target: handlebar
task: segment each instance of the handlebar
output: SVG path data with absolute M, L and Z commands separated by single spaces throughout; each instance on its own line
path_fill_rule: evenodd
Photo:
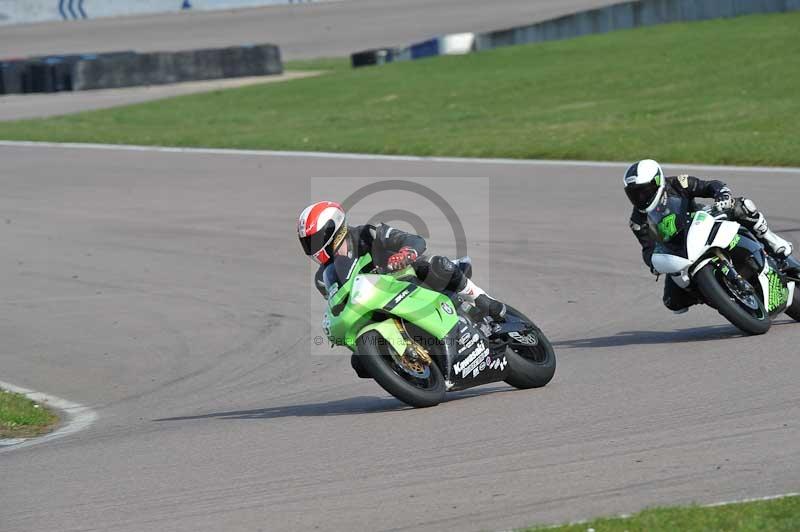
M 408 266 L 400 270 L 394 271 L 389 270 L 386 268 L 376 268 L 376 273 L 382 275 L 386 275 L 390 276 L 394 278 L 399 278 L 409 276 L 409 275 L 414 276 L 416 275 L 415 271 L 412 266 Z
M 716 220 L 728 220 L 728 214 L 722 211 L 716 209 L 715 205 L 708 205 L 702 207 L 701 211 L 705 212 L 711 216 Z

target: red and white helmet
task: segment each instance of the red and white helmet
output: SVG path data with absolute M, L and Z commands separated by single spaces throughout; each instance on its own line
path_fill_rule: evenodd
M 344 209 L 338 203 L 329 201 L 322 201 L 313 204 L 306 208 L 300 215 L 297 228 L 299 239 L 306 255 L 311 256 L 318 264 L 327 264 L 334 256 L 336 251 L 343 241 L 347 233 L 346 216 Z

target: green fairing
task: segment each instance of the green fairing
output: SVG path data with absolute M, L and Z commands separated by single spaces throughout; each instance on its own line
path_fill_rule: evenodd
M 769 282 L 769 299 L 768 312 L 772 312 L 788 302 L 789 291 L 788 288 L 784 287 L 780 277 L 774 270 L 770 270 L 767 275 Z
M 677 232 L 677 228 L 676 223 L 677 219 L 676 214 L 672 213 L 664 217 L 658 224 L 659 234 L 664 241 L 669 241 Z
M 730 246 L 729 244 L 729 249 L 732 250 L 739 244 L 741 236 L 737 234 L 733 239 L 731 242 Z
M 326 313 L 327 333 L 330 341 L 336 345 L 344 345 L 354 351 L 357 337 L 369 330 L 376 330 L 393 345 L 401 345 L 395 342 L 398 337 L 403 340 L 391 319 L 374 324 L 372 317 L 374 312 L 379 312 L 407 320 L 441 341 L 456 324 L 459 319 L 448 296 L 400 279 L 415 275 L 413 269 L 409 268 L 391 275 L 383 275 L 364 273 L 358 273 L 372 261 L 368 254 L 358 260 L 351 276 L 329 301 L 329 307 Z M 407 289 L 407 295 L 392 308 L 385 308 Z M 332 308 L 344 305 L 337 317 L 333 315 Z M 445 308 L 450 309 L 451 313 L 445 312 Z

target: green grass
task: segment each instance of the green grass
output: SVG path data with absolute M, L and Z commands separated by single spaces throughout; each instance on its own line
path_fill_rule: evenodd
M 735 504 L 710 508 L 697 506 L 685 507 L 649 509 L 628 518 L 602 518 L 579 524 L 551 527 L 530 528 L 525 531 L 572 532 L 585 532 L 590 529 L 600 532 L 716 532 L 765 532 L 795 532 L 800 530 L 800 497 L 787 497 L 781 499 Z
M 51 411 L 40 404 L 34 402 L 22 395 L 0 389 L 0 438 L 7 438 L 30 437 L 49 432 L 58 421 L 58 417 Z
M 331 73 L 319 77 L 188 96 L 122 108 L 83 113 L 59 118 L 0 123 L 0 138 L 9 139 L 262 149 L 338 151 L 371 153 L 487 157 L 631 160 L 647 157 L 678 162 L 783 165 L 800 165 L 800 37 L 800 11 L 795 13 L 659 26 L 557 42 L 507 48 L 465 56 L 439 58 L 355 70 L 347 68 L 344 59 L 300 63 L 300 68 L 330 67 Z

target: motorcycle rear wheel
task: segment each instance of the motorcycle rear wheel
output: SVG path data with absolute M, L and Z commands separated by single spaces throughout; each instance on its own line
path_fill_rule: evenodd
M 412 374 L 406 370 L 398 363 L 390 345 L 377 331 L 369 331 L 357 339 L 357 355 L 361 364 L 375 381 L 385 390 L 399 400 L 415 408 L 424 408 L 434 406 L 443 401 L 446 393 L 446 385 L 445 380 L 438 366 L 434 363 L 426 367 L 428 372 L 427 377 L 421 378 Z
M 538 343 L 534 346 L 517 343 L 511 344 L 506 350 L 510 371 L 505 380 L 507 384 L 519 389 L 539 388 L 548 384 L 553 378 L 556 368 L 556 355 L 551 343 L 541 330 L 529 319 L 522 313 L 507 305 L 507 313 L 524 322 L 536 337 Z
M 800 286 L 796 286 L 793 300 L 791 305 L 786 309 L 785 314 L 796 321 L 800 321 Z

